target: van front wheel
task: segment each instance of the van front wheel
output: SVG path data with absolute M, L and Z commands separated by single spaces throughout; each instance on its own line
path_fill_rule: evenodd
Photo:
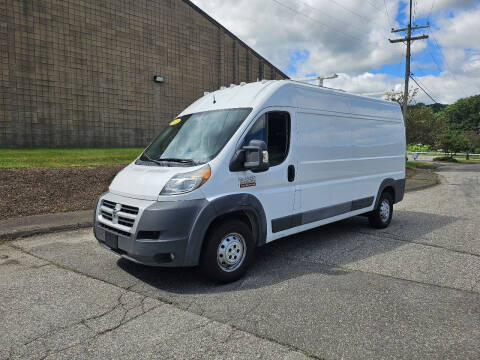
M 226 283 L 234 281 L 240 278 L 245 272 L 253 256 L 255 249 L 255 245 L 251 229 L 244 222 L 237 220 L 228 220 L 221 223 L 206 235 L 204 247 L 200 261 L 200 268 L 203 274 L 211 280 L 220 283 Z
M 393 213 L 393 200 L 392 195 L 388 192 L 383 192 L 380 197 L 377 208 L 371 212 L 368 218 L 369 222 L 372 227 L 381 229 L 388 227 L 391 221 Z

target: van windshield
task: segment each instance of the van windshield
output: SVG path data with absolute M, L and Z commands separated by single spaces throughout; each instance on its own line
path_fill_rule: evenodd
M 196 165 L 208 162 L 218 154 L 252 110 L 251 108 L 239 108 L 235 109 L 217 110 L 186 115 L 171 121 L 169 125 L 151 144 L 140 157 L 140 161 L 156 163 L 162 166 L 169 166 Z

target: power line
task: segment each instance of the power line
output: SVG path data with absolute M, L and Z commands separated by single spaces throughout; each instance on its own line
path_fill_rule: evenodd
M 452 77 L 456 77 L 455 76 L 451 70 L 442 52 L 440 47 L 434 37 L 433 34 L 430 34 L 432 42 L 431 40 L 431 42 L 434 46 L 439 54 L 442 62 L 449 71 Z M 433 58 L 433 54 L 431 52 L 431 54 Z M 457 79 L 454 80 L 458 81 Z
M 446 58 L 441 50 L 440 46 L 435 38 L 432 33 L 431 36 L 433 43 L 437 49 L 443 62 L 443 63 L 447 68 L 451 77 L 459 84 L 460 84 L 460 82 L 457 78 L 455 74 L 452 70 L 447 61 Z M 465 97 L 469 96 L 464 87 L 460 86 L 462 92 Z
M 361 41 L 363 39 L 360 39 L 360 38 L 347 33 L 341 30 L 337 29 L 322 22 L 317 19 L 310 16 L 291 7 L 277 0 L 271 0 L 276 3 L 276 4 L 288 9 L 293 12 L 303 16 L 307 18 L 328 28 L 330 28 L 348 37 Z
M 315 10 L 324 14 L 328 15 L 328 17 L 334 19 L 347 25 L 351 25 L 351 23 L 335 17 L 329 14 L 327 14 L 320 9 L 321 8 L 314 7 L 305 2 L 301 0 L 296 0 L 300 3 L 310 8 L 311 9 Z
M 427 19 L 429 19 L 432 13 L 434 7 L 435 1 L 436 0 L 432 0 L 432 3 L 430 11 L 427 17 Z
M 383 2 L 385 9 L 385 23 L 386 27 L 390 26 L 390 29 L 393 29 L 393 26 L 390 20 L 390 18 L 386 4 L 386 0 L 383 0 Z M 376 8 L 380 11 L 382 11 L 383 10 Z M 388 30 L 386 30 L 387 35 L 388 34 Z
M 438 51 L 441 57 L 443 62 L 446 66 L 447 68 L 452 74 L 454 76 L 453 72 L 450 67 L 447 61 L 446 60 L 445 56 L 444 56 L 438 43 L 432 33 L 431 36 L 433 43 L 437 48 L 437 52 Z
M 453 79 L 456 83 L 460 85 L 459 88 L 465 97 L 468 97 L 468 94 L 463 86 L 461 86 L 461 82 L 458 79 L 455 74 L 452 70 L 444 55 L 440 46 L 434 35 L 430 31 L 430 42 L 429 42 L 432 46 L 437 51 L 444 66 L 443 67 L 449 71 L 445 73 L 447 73 L 451 79 Z M 437 61 L 435 56 L 428 45 L 426 48 L 431 57 L 434 62 L 440 73 L 442 73 L 442 68 Z M 431 8 L 432 10 L 434 5 L 435 0 L 433 0 Z
M 340 3 L 335 0 L 329 0 L 346 11 L 350 12 L 351 14 L 355 15 L 360 18 L 366 21 L 370 22 L 372 20 L 355 11 L 347 7 Z M 377 10 L 378 11 L 382 11 L 381 9 L 376 6 L 369 0 L 367 0 L 368 4 Z M 386 20 L 390 21 L 389 19 Z
M 416 7 L 417 3 L 416 0 L 414 0 L 413 5 L 413 21 L 415 25 L 416 13 Z
M 420 67 L 416 67 L 415 72 L 419 71 L 422 78 L 426 76 L 424 72 L 422 71 Z M 417 80 L 428 92 L 431 92 L 431 90 L 426 86 L 418 80 L 418 77 Z M 412 72 L 411 75 L 414 76 L 416 75 Z
M 426 90 L 425 92 L 425 90 L 417 81 L 411 74 L 410 77 L 417 85 L 434 103 L 439 103 L 431 96 L 430 95 Z
M 428 46 L 426 48 L 432 58 L 432 59 L 437 67 L 440 73 L 442 72 L 441 66 L 438 63 L 435 57 L 431 51 Z
M 362 32 L 364 32 L 364 29 L 360 29 L 357 25 L 359 24 L 351 21 L 347 21 L 340 18 L 332 15 L 326 12 L 322 9 L 318 7 L 313 6 L 304 1 L 300 0 L 295 0 L 299 3 L 305 6 L 326 16 L 330 20 L 332 19 L 342 23 L 350 27 L 351 29 L 361 33 Z M 382 10 L 374 6 L 377 10 L 382 11 Z
M 370 19 L 348 8 L 334 0 L 329 0 L 334 3 L 338 6 L 351 13 L 361 18 L 366 21 L 370 21 Z
M 374 8 L 379 11 L 383 11 L 381 9 L 376 6 L 369 0 L 366 1 Z
M 389 16 L 388 8 L 386 4 L 386 0 L 383 0 L 384 5 L 387 19 L 389 23 L 391 28 L 393 29 L 393 27 L 392 23 L 390 19 L 390 14 Z
M 430 93 L 432 93 L 431 89 L 426 86 L 425 85 L 425 84 L 420 81 L 419 78 L 416 78 L 416 79 L 423 88 Z M 415 72 L 419 71 L 422 78 L 426 76 L 419 66 L 418 68 L 416 68 Z M 411 74 L 412 76 L 416 76 L 417 75 L 412 72 Z

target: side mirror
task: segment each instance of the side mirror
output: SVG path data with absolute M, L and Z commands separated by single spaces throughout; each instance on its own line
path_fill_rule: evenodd
M 260 172 L 265 171 L 269 169 L 269 158 L 268 153 L 267 146 L 264 141 L 260 140 L 251 140 L 248 146 L 245 146 L 241 149 L 236 152 L 230 163 L 230 171 L 237 171 L 250 170 L 254 172 Z
M 259 172 L 268 170 L 269 166 L 269 160 L 267 146 L 264 141 L 260 140 L 251 140 L 248 146 L 245 146 L 242 148 L 245 152 L 245 157 L 244 168 L 250 170 Z

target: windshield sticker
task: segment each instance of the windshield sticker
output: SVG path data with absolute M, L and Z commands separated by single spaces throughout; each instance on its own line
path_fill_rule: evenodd
M 181 120 L 182 119 L 178 118 L 176 119 L 172 121 L 171 121 L 169 125 L 172 126 L 178 124 Z
M 252 175 L 253 176 L 240 177 L 239 180 L 239 184 L 240 188 L 242 188 L 256 186 L 256 177 Z

